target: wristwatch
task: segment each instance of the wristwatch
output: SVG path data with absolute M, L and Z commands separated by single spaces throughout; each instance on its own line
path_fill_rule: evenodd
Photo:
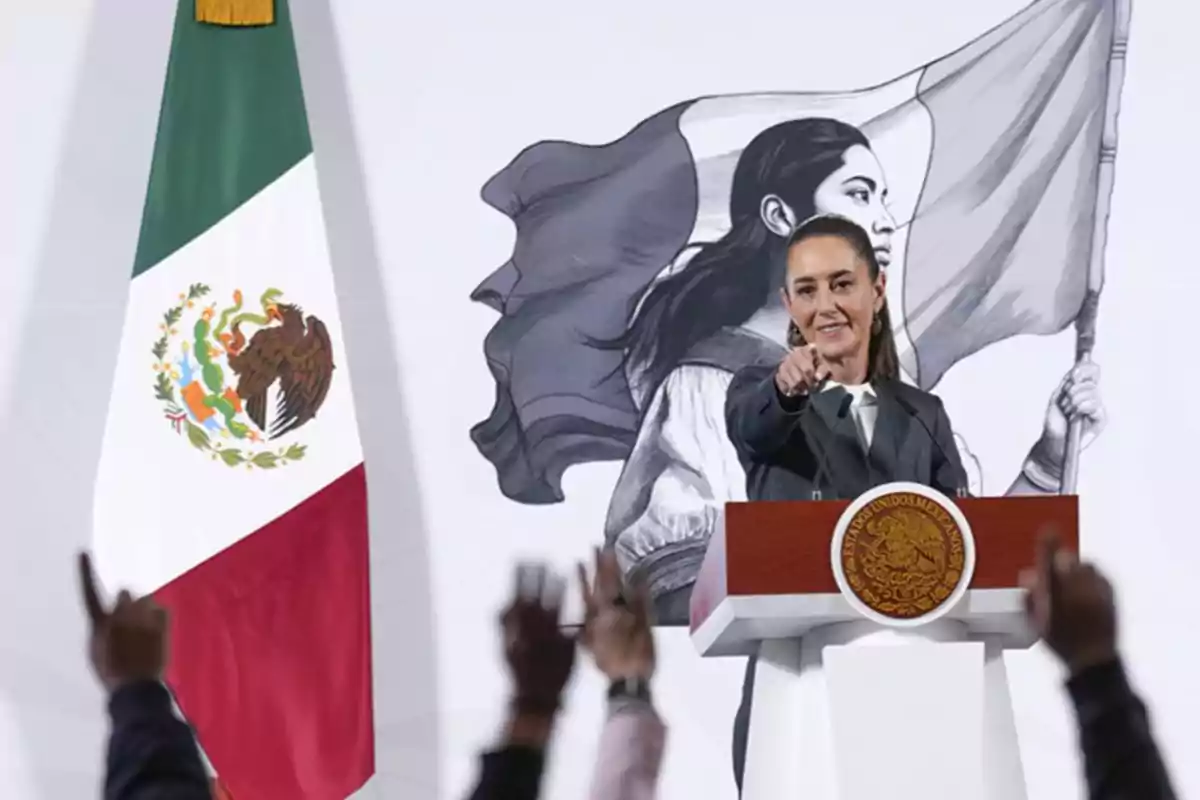
M 640 678 L 624 678 L 613 681 L 610 685 L 607 694 L 608 700 L 636 700 L 644 702 L 650 702 L 651 698 L 649 684 L 647 680 Z

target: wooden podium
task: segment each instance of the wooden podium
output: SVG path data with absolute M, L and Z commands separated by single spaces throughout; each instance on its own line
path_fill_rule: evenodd
M 1078 552 L 1078 504 L 1075 495 L 950 499 L 922 486 L 888 483 L 853 501 L 727 503 L 723 528 L 714 533 L 691 596 L 691 638 L 704 657 L 758 654 L 742 800 L 875 800 L 882 797 L 958 800 L 1026 800 L 1026 791 L 1003 656 L 1005 649 L 1026 649 L 1037 640 L 1026 624 L 1019 573 L 1033 562 L 1036 538 L 1043 526 L 1054 526 L 1066 550 Z M 959 522 L 967 552 L 951 570 L 944 555 L 934 558 L 959 584 L 939 607 L 915 615 L 871 610 L 880 595 L 862 583 L 874 560 L 921 551 L 921 545 L 880 550 L 883 533 L 871 540 L 863 509 L 881 508 L 914 491 L 938 503 Z M 895 572 L 880 568 L 872 575 L 888 577 Z M 936 569 L 925 559 L 925 573 Z

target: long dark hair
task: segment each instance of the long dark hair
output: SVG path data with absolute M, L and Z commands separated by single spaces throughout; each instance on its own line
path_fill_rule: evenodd
M 820 236 L 832 236 L 840 239 L 852 247 L 857 257 L 867 265 L 869 278 L 873 282 L 878 278 L 881 269 L 868 234 L 857 224 L 843 217 L 834 215 L 824 215 L 809 219 L 798 227 L 790 236 L 786 244 L 787 250 L 805 240 Z M 900 376 L 898 351 L 896 346 L 886 298 L 873 320 L 868 347 L 867 378 L 868 382 L 899 380 Z M 792 320 L 788 325 L 787 340 L 790 347 L 803 346 L 806 342 L 799 327 Z
M 695 344 L 708 338 L 724 327 L 742 325 L 759 309 L 777 284 L 772 271 L 781 253 L 786 249 L 786 240 L 770 231 L 761 220 L 760 208 L 763 197 L 773 193 L 790 206 L 799 221 L 815 216 L 814 193 L 821 183 L 844 164 L 844 152 L 856 145 L 869 146 L 869 141 L 858 128 L 830 118 L 807 118 L 780 123 L 759 133 L 742 152 L 735 169 L 730 196 L 730 230 L 716 242 L 703 244 L 680 272 L 664 279 L 647 294 L 626 334 L 602 345 L 626 351 L 625 362 L 644 370 L 643 379 L 648 386 L 657 386 Z

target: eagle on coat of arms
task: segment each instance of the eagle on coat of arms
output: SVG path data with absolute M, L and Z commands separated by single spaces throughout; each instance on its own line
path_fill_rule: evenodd
M 232 304 L 219 310 L 215 304 L 200 304 L 211 290 L 205 284 L 193 284 L 164 315 L 154 348 L 155 397 L 164 404 L 164 413 L 177 434 L 185 434 L 192 446 L 231 466 L 270 469 L 304 458 L 306 447 L 299 443 L 273 448 L 275 441 L 301 428 L 315 418 L 327 397 L 335 368 L 331 338 L 326 323 L 292 303 L 282 301 L 283 291 L 271 287 L 262 293 L 257 310 L 244 310 L 242 290 L 233 291 Z M 200 310 L 188 329 L 187 312 L 199 306 Z

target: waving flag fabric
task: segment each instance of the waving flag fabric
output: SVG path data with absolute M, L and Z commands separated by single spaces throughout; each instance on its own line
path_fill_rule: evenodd
M 561 475 L 572 464 L 627 457 L 645 407 L 645 392 L 632 384 L 621 351 L 599 345 L 622 336 L 648 287 L 665 272 L 685 269 L 688 246 L 717 240 L 730 229 L 729 200 L 734 171 L 744 147 L 759 133 L 779 123 L 811 117 L 832 118 L 857 127 L 867 137 L 888 178 L 891 211 L 900 224 L 897 253 L 889 269 L 889 296 L 907 374 L 920 387 L 931 388 L 956 361 L 1008 336 L 1060 332 L 1079 315 L 1089 290 L 1089 265 L 1101 191 L 1098 177 L 1109 92 L 1108 67 L 1117 13 L 1115 0 L 1041 0 L 956 52 L 879 86 L 854 92 L 772 94 L 706 97 L 677 105 L 649 118 L 615 142 L 600 147 L 552 140 L 530 146 L 485 185 L 482 199 L 512 220 L 518 235 L 512 255 L 472 296 L 501 313 L 484 346 L 497 391 L 493 413 L 471 431 L 477 447 L 496 467 L 502 492 L 523 503 L 561 502 Z
M 259 800 L 325 800 L 350 796 L 374 771 L 365 473 L 320 202 L 316 172 L 287 2 L 276 0 L 274 25 L 235 28 L 199 23 L 192 0 L 180 0 L 150 178 L 95 495 L 94 554 L 107 583 L 155 594 L 172 611 L 172 659 L 167 680 L 221 782 L 232 797 Z

